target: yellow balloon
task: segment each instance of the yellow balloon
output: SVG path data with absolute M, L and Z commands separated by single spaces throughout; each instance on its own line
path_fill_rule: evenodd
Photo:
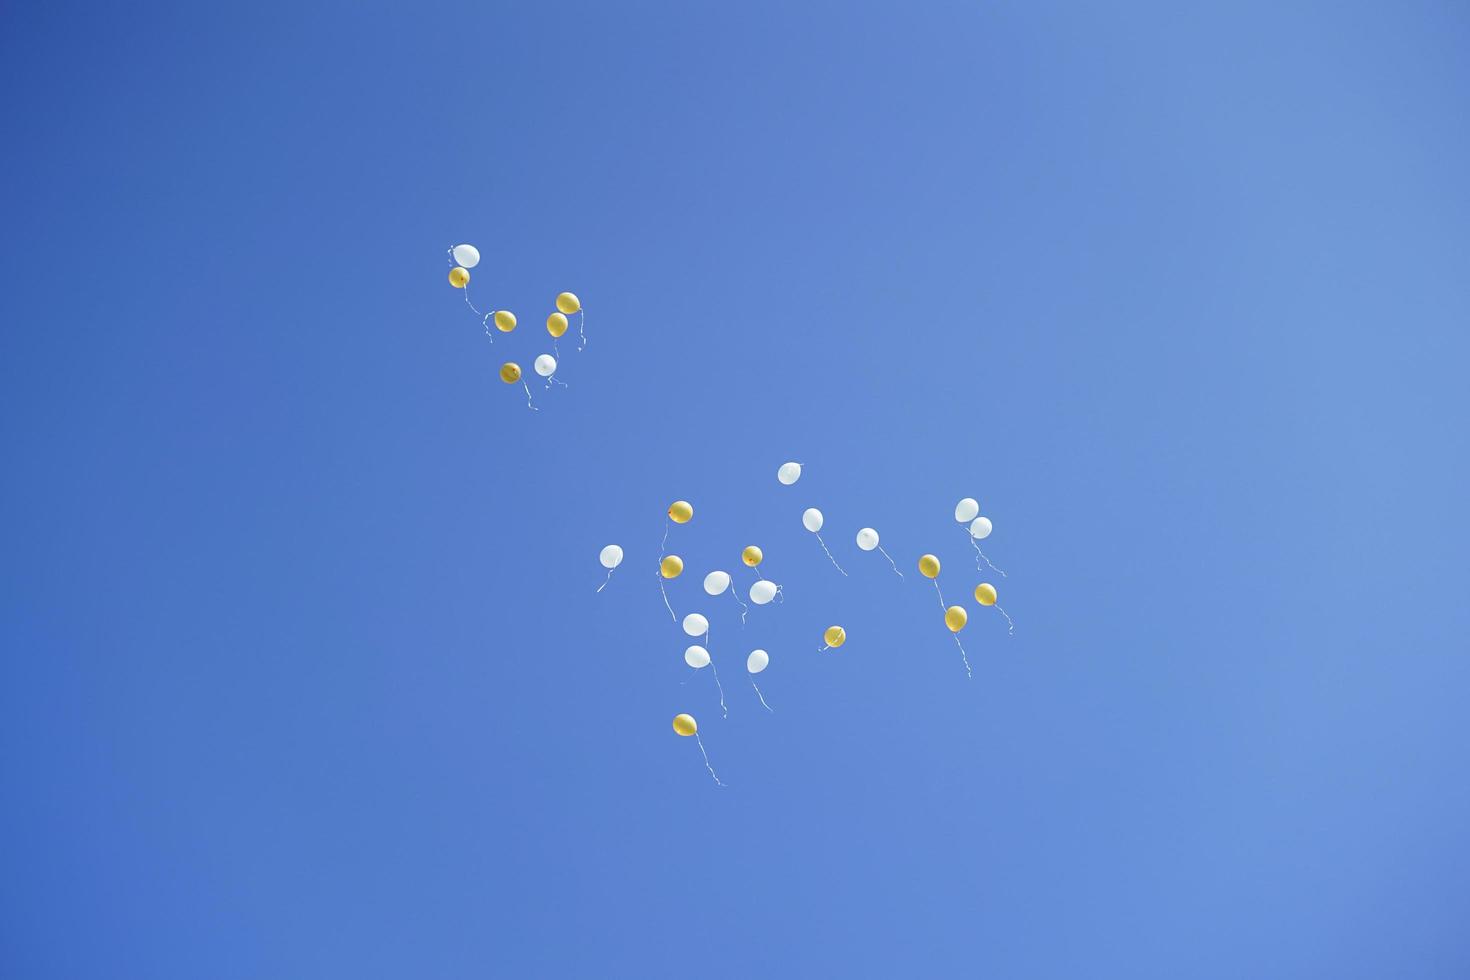
M 682 572 L 684 564 L 681 558 L 676 555 L 668 555 L 662 559 L 660 566 L 660 574 L 666 579 L 673 579 L 679 576 Z
M 827 628 L 824 633 L 824 640 L 827 645 L 833 648 L 841 647 L 845 643 L 846 635 L 845 631 L 842 627 L 834 625 Z
M 499 373 L 502 381 L 508 384 L 513 384 L 520 380 L 522 372 L 520 366 L 514 362 L 506 362 L 501 368 Z
M 933 579 L 937 578 L 940 572 L 940 563 L 938 558 L 931 554 L 925 554 L 919 559 L 918 566 L 921 573 L 926 577 Z
M 694 512 L 691 504 L 686 501 L 678 500 L 671 505 L 668 510 L 668 515 L 670 519 L 676 523 L 683 524 L 691 520 Z
M 470 280 L 470 274 L 465 268 L 456 266 L 449 272 L 449 281 L 454 288 L 464 288 Z
M 989 583 L 981 583 L 975 588 L 974 595 L 977 602 L 984 606 L 994 605 L 998 597 L 995 587 Z
M 554 338 L 558 338 L 565 334 L 568 328 L 568 322 L 565 315 L 559 312 L 555 312 L 547 317 L 546 326 L 549 334 Z
M 745 548 L 742 553 L 742 559 L 743 563 L 752 568 L 757 567 L 763 559 L 763 552 L 759 547 L 751 545 Z
M 494 313 L 494 321 L 497 328 L 503 332 L 509 332 L 514 330 L 517 324 L 516 316 L 511 312 L 506 310 L 499 310 Z
M 577 296 L 570 292 L 561 292 L 556 298 L 555 303 L 558 310 L 562 313 L 568 315 L 576 313 L 581 309 L 580 302 Z
M 673 728 L 676 733 L 681 736 L 691 736 L 697 734 L 697 723 L 693 716 L 686 713 L 682 713 L 675 716 L 673 720 Z
M 956 605 L 948 608 L 945 613 L 945 625 L 953 632 L 958 633 L 967 624 L 967 611 L 961 606 Z

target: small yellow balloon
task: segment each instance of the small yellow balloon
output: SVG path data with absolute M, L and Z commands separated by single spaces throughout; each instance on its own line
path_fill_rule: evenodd
M 696 721 L 692 715 L 686 713 L 682 713 L 675 716 L 673 720 L 673 728 L 676 733 L 681 736 L 691 736 L 697 734 L 697 725 Z
M 684 564 L 681 558 L 676 555 L 667 555 L 661 560 L 660 567 L 660 574 L 666 579 L 673 579 L 679 576 L 683 570 Z
M 499 373 L 502 381 L 508 384 L 513 384 L 520 380 L 522 372 L 520 366 L 514 362 L 507 362 L 502 365 Z
M 577 296 L 570 292 L 562 292 L 556 297 L 555 304 L 558 310 L 563 314 L 570 315 L 578 312 L 581 308 L 580 302 Z
M 554 312 L 548 316 L 546 323 L 546 327 L 549 334 L 554 338 L 558 338 L 565 334 L 568 328 L 568 322 L 566 316 L 559 312 Z
M 751 545 L 745 548 L 742 553 L 742 562 L 746 565 L 753 568 L 758 566 L 763 559 L 763 552 L 759 547 Z
M 464 288 L 470 280 L 470 274 L 466 268 L 455 266 L 450 272 L 448 277 L 451 285 L 456 288 Z
M 512 312 L 505 310 L 499 310 L 494 313 L 494 321 L 497 328 L 502 332 L 510 332 L 514 330 L 517 324 L 517 320 L 515 316 Z
M 948 608 L 945 613 L 945 623 L 951 632 L 958 633 L 967 624 L 967 611 L 961 606 L 956 605 Z
M 989 583 L 981 583 L 975 588 L 974 595 L 977 602 L 984 606 L 990 606 L 996 603 L 998 596 L 995 587 Z
M 686 501 L 680 500 L 675 502 L 668 508 L 668 515 L 670 519 L 676 523 L 683 524 L 691 520 L 694 512 L 691 504 Z
M 842 627 L 834 625 L 827 628 L 824 633 L 824 640 L 827 645 L 833 648 L 841 647 L 845 643 L 846 635 L 845 631 Z
M 933 579 L 937 578 L 940 572 L 940 563 L 938 558 L 931 554 L 925 554 L 919 559 L 918 566 L 921 573 L 926 577 Z

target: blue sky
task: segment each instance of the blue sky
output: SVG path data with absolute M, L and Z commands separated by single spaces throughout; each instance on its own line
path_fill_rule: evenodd
M 34 6 L 0 14 L 6 160 L 0 386 L 6 559 L 0 566 L 1 973 L 19 977 L 785 976 L 1458 977 L 1470 972 L 1464 559 L 1470 218 L 1469 16 L 1454 4 L 1137 6 L 1105 12 L 1046 5 L 456 5 Z M 495 370 L 546 349 L 540 322 L 560 289 L 583 296 L 590 340 L 534 415 Z M 721 719 L 711 677 L 691 674 L 652 577 L 667 504 L 682 497 L 697 513 L 669 539 L 690 569 L 669 590 L 676 610 L 707 612 L 730 711 Z M 757 542 L 788 598 L 741 625 L 733 601 L 703 597 L 697 581 Z M 936 552 L 951 602 L 992 578 L 1018 631 L 970 605 L 968 681 L 915 558 Z M 522 328 L 490 345 L 445 279 L 444 248 L 463 239 L 481 247 L 474 296 L 520 313 Z M 1009 577 L 980 576 L 951 510 L 972 495 L 997 524 L 986 549 Z M 725 790 L 668 721 L 692 711 Z M 739 666 L 755 646 L 771 651 L 762 711 Z M 907 579 L 852 544 L 862 525 L 876 526 Z M 799 522 L 807 506 L 822 508 L 840 577 Z M 612 541 L 628 558 L 600 596 L 598 549 Z M 815 653 L 831 622 L 850 634 L 840 654 Z M 786 458 L 807 464 L 795 488 L 773 478 Z

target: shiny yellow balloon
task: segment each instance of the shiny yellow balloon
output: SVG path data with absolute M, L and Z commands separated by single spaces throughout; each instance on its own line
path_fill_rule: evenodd
M 697 725 L 696 721 L 692 715 L 686 713 L 682 713 L 675 716 L 673 720 L 673 728 L 676 733 L 681 736 L 691 736 L 697 734 Z
M 456 288 L 464 288 L 470 280 L 470 274 L 466 268 L 455 266 L 450 272 L 448 277 L 451 285 Z
M 945 613 L 945 623 L 951 632 L 958 633 L 967 624 L 967 611 L 961 606 L 956 605 L 948 608 Z
M 994 586 L 989 583 L 981 583 L 975 588 L 974 595 L 977 602 L 984 606 L 990 606 L 995 604 L 998 598 L 997 592 Z
M 570 315 L 576 313 L 581 309 L 580 302 L 577 296 L 570 292 L 562 292 L 556 297 L 555 304 L 558 310 L 563 314 Z
M 842 627 L 834 625 L 827 628 L 824 633 L 824 641 L 829 647 L 836 648 L 840 647 L 845 643 L 846 637 L 845 631 Z
M 758 566 L 763 559 L 763 551 L 758 547 L 753 545 L 745 548 L 742 553 L 742 562 L 746 565 L 753 568 Z
M 522 372 L 520 366 L 514 362 L 507 362 L 502 365 L 499 373 L 501 380 L 508 384 L 513 384 L 520 380 Z
M 692 505 L 686 501 L 678 500 L 671 505 L 668 510 L 668 515 L 670 519 L 676 523 L 683 524 L 691 520 L 694 512 Z
M 937 578 L 940 572 L 940 563 L 938 558 L 931 554 L 925 554 L 919 559 L 918 566 L 920 572 L 926 577 L 933 579 Z
M 510 332 L 514 330 L 517 324 L 517 320 L 515 316 L 512 312 L 505 310 L 499 310 L 494 313 L 494 321 L 497 328 L 502 332 Z
M 554 312 L 548 316 L 546 323 L 546 327 L 549 334 L 554 338 L 558 338 L 565 334 L 568 328 L 568 322 L 565 315 L 559 312 Z
M 676 555 L 667 555 L 661 560 L 660 567 L 660 574 L 666 579 L 673 579 L 679 576 L 683 570 L 684 564 L 681 558 Z

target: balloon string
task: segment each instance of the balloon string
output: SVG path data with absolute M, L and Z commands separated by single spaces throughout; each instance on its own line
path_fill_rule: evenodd
M 774 713 L 772 708 L 766 703 L 760 690 L 752 678 L 751 682 L 762 704 L 769 712 Z
M 663 540 L 661 544 L 661 559 L 666 555 L 666 549 L 667 539 L 670 527 L 670 521 L 666 519 L 665 533 L 664 531 Z
M 604 583 L 597 588 L 596 592 L 600 593 L 610 581 L 613 569 L 609 569 Z
M 568 385 L 553 375 L 548 377 L 545 387 L 546 389 L 550 389 L 553 383 L 559 384 L 564 387 L 568 387 Z
M 725 718 L 728 718 L 728 711 L 724 697 L 723 690 L 713 658 L 711 658 L 710 664 L 717 686 L 722 713 Z M 707 631 L 705 635 L 705 644 L 707 650 L 709 641 Z
M 980 564 L 978 559 L 983 559 L 988 566 L 994 571 L 998 572 L 1003 577 L 1008 577 L 1005 572 L 992 564 L 989 559 L 980 548 L 975 538 L 971 535 L 970 540 L 977 555 L 976 568 L 981 571 Z
M 898 568 L 894 561 L 883 548 L 879 544 L 878 549 L 889 561 L 895 572 L 900 578 L 902 581 L 904 578 L 903 574 Z
M 848 576 L 845 571 L 831 554 L 824 542 L 821 538 L 819 533 L 815 533 L 816 538 L 836 569 L 845 576 Z
M 584 330 L 585 318 L 585 308 L 579 309 L 579 331 L 580 341 L 578 351 L 585 349 L 586 343 L 586 339 Z
M 724 787 L 725 785 L 716 774 L 711 765 L 701 740 L 696 731 L 695 735 L 697 744 L 699 745 L 706 766 L 711 776 L 718 785 Z
M 825 645 L 820 648 L 817 652 L 824 652 L 829 649 L 831 649 L 830 645 Z
M 748 610 L 747 604 L 741 600 L 735 587 L 731 585 L 729 592 L 742 607 L 742 617 L 741 619 L 742 629 L 746 622 L 746 617 Z
M 664 587 L 664 581 L 661 569 L 657 574 L 659 582 L 661 593 L 672 619 L 677 622 L 677 617 L 669 603 L 666 591 Z
M 528 408 L 533 411 L 539 411 L 539 409 L 532 403 L 530 390 L 528 385 L 524 379 L 522 379 L 523 387 L 526 391 L 528 404 Z
M 938 594 L 941 610 L 947 612 L 947 606 L 944 600 L 936 578 L 932 580 L 936 589 L 936 593 Z
M 559 347 L 556 338 L 553 338 L 554 355 L 559 362 L 561 356 L 559 352 Z
M 1010 616 L 996 603 L 995 607 L 1005 618 L 1009 626 L 1009 635 L 1014 635 L 1014 623 Z
M 969 678 L 972 680 L 973 676 L 965 650 L 959 638 L 958 633 L 952 633 L 955 641 L 962 655 L 962 659 Z
M 494 342 L 494 337 L 490 327 L 489 321 L 493 315 L 494 311 L 482 314 L 475 306 L 470 299 L 468 285 L 461 288 L 464 294 L 463 298 L 468 306 L 477 317 L 481 318 L 483 329 L 486 337 L 492 345 Z
M 784 605 L 784 586 L 777 584 L 776 599 Z

